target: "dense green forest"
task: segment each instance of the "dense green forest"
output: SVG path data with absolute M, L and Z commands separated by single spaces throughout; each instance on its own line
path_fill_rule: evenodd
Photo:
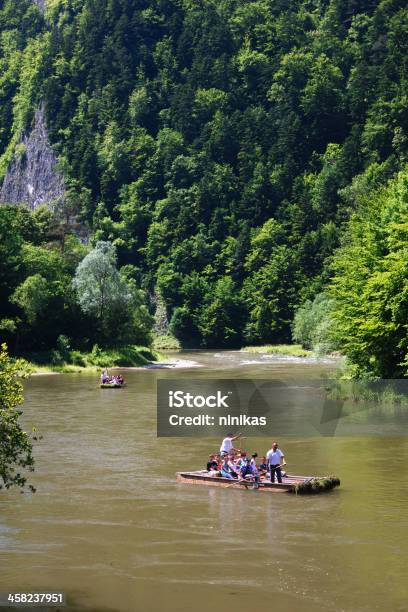
M 2 177 L 14 155 L 22 155 L 21 133 L 30 126 L 36 109 L 44 101 L 51 143 L 57 154 L 67 189 L 66 206 L 88 230 L 95 250 L 110 259 L 115 290 L 120 296 L 105 318 L 81 302 L 73 279 L 83 258 L 96 255 L 64 227 L 61 215 L 40 209 L 32 213 L 1 206 L 0 279 L 2 330 L 11 346 L 53 346 L 62 333 L 75 345 L 110 342 L 107 331 L 117 324 L 119 342 L 148 341 L 154 300 L 164 302 L 173 334 L 186 346 L 216 347 L 291 341 L 292 335 L 304 344 L 339 350 L 347 356 L 354 375 L 402 376 L 407 372 L 408 226 L 408 134 L 408 13 L 405 2 L 394 0 L 217 0 L 50 0 L 44 16 L 30 0 L 0 2 L 1 53 L 0 170 Z

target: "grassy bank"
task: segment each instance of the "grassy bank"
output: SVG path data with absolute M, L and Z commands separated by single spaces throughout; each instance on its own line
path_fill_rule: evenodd
M 296 357 L 313 357 L 313 352 L 309 350 L 304 349 L 301 345 L 289 345 L 283 344 L 281 345 L 275 345 L 253 346 L 245 347 L 240 350 L 244 352 L 273 354 L 289 356 Z
M 31 373 L 41 373 L 56 372 L 63 373 L 96 372 L 103 368 L 126 367 L 138 367 L 147 365 L 153 361 L 158 361 L 161 357 L 158 352 L 147 347 L 137 346 L 133 345 L 108 349 L 103 349 L 95 345 L 91 352 L 82 352 L 77 350 L 61 351 L 55 350 L 25 354 L 23 357 L 28 362 Z
M 153 341 L 152 346 L 154 350 L 180 350 L 181 346 L 178 340 L 174 336 L 170 335 L 161 335 L 155 337 Z

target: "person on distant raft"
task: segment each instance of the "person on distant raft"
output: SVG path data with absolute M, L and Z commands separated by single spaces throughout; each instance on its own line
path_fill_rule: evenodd
M 265 477 L 268 471 L 268 466 L 266 457 L 262 457 L 261 462 L 258 468 L 260 475 L 262 478 Z
M 278 483 L 282 483 L 282 473 L 281 468 L 284 461 L 285 454 L 279 449 L 277 442 L 273 442 L 272 447 L 267 453 L 266 457 L 270 472 L 270 478 L 272 483 L 275 482 L 275 472 L 277 477 Z
M 230 468 L 230 472 L 234 477 L 238 477 L 239 473 L 240 467 L 235 458 L 233 453 L 228 454 L 228 464 Z
M 218 475 L 219 472 L 218 467 L 218 463 L 216 459 L 214 454 L 211 454 L 207 463 L 207 472 L 211 475 Z
M 240 468 L 244 465 L 246 465 L 247 455 L 246 451 L 241 451 L 236 459 L 236 465 Z
M 255 452 L 251 455 L 251 459 L 250 461 L 253 468 L 257 469 L 257 460 L 258 456 L 257 452 Z
M 228 479 L 233 479 L 238 477 L 238 476 L 234 469 L 231 467 L 230 462 L 228 458 L 228 455 L 224 455 L 222 460 L 221 471 L 221 476 Z
M 240 475 L 241 479 L 247 480 L 245 479 L 256 481 L 254 482 L 259 482 L 259 476 L 258 471 L 255 463 L 255 467 L 254 465 L 249 458 L 250 457 L 247 457 L 244 464 L 242 466 L 240 470 Z
M 243 433 L 236 434 L 235 437 L 233 433 L 228 433 L 226 437 L 223 440 L 220 449 L 221 458 L 227 455 L 232 452 L 239 452 L 239 449 L 235 449 L 233 445 L 233 441 L 241 437 Z

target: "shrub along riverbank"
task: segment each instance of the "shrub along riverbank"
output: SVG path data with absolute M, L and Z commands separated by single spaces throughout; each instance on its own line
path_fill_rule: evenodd
M 153 340 L 152 345 L 153 349 L 158 350 L 179 350 L 182 348 L 180 343 L 173 335 L 167 334 L 169 335 L 164 335 L 156 336 Z
M 299 344 L 292 345 L 286 344 L 282 344 L 278 345 L 250 346 L 240 349 L 244 352 L 273 354 L 289 356 L 296 357 L 313 357 L 314 355 L 313 351 L 305 349 Z
M 53 350 L 26 354 L 22 357 L 28 362 L 31 373 L 45 373 L 49 372 L 70 373 L 74 373 L 90 371 L 98 371 L 103 368 L 126 367 L 138 367 L 147 365 L 152 362 L 160 360 L 161 356 L 158 352 L 147 347 L 130 345 L 122 347 L 103 349 L 95 345 L 91 352 L 83 352 L 76 350 L 71 350 L 64 353 L 58 350 Z

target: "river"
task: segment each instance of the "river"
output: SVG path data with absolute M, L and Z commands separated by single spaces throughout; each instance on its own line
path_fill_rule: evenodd
M 151 369 L 127 371 L 128 387 L 117 391 L 99 389 L 94 374 L 34 376 L 25 385 L 24 426 L 37 426 L 44 438 L 35 446 L 36 470 L 30 481 L 38 488 L 35 494 L 12 491 L 0 493 L 0 591 L 65 590 L 69 609 L 100 612 L 211 612 L 269 610 L 276 612 L 362 612 L 407 610 L 406 558 L 408 535 L 408 437 L 348 437 L 280 439 L 288 461 L 297 473 L 337 474 L 342 486 L 331 493 L 306 497 L 183 485 L 175 481 L 176 470 L 200 468 L 220 440 L 156 438 L 155 394 L 157 377 L 261 378 L 286 377 L 321 377 L 335 368 L 333 362 L 282 359 L 236 352 L 192 352 L 177 356 L 205 367 L 180 369 Z M 253 438 L 247 450 L 264 451 L 271 446 L 269 439 Z

